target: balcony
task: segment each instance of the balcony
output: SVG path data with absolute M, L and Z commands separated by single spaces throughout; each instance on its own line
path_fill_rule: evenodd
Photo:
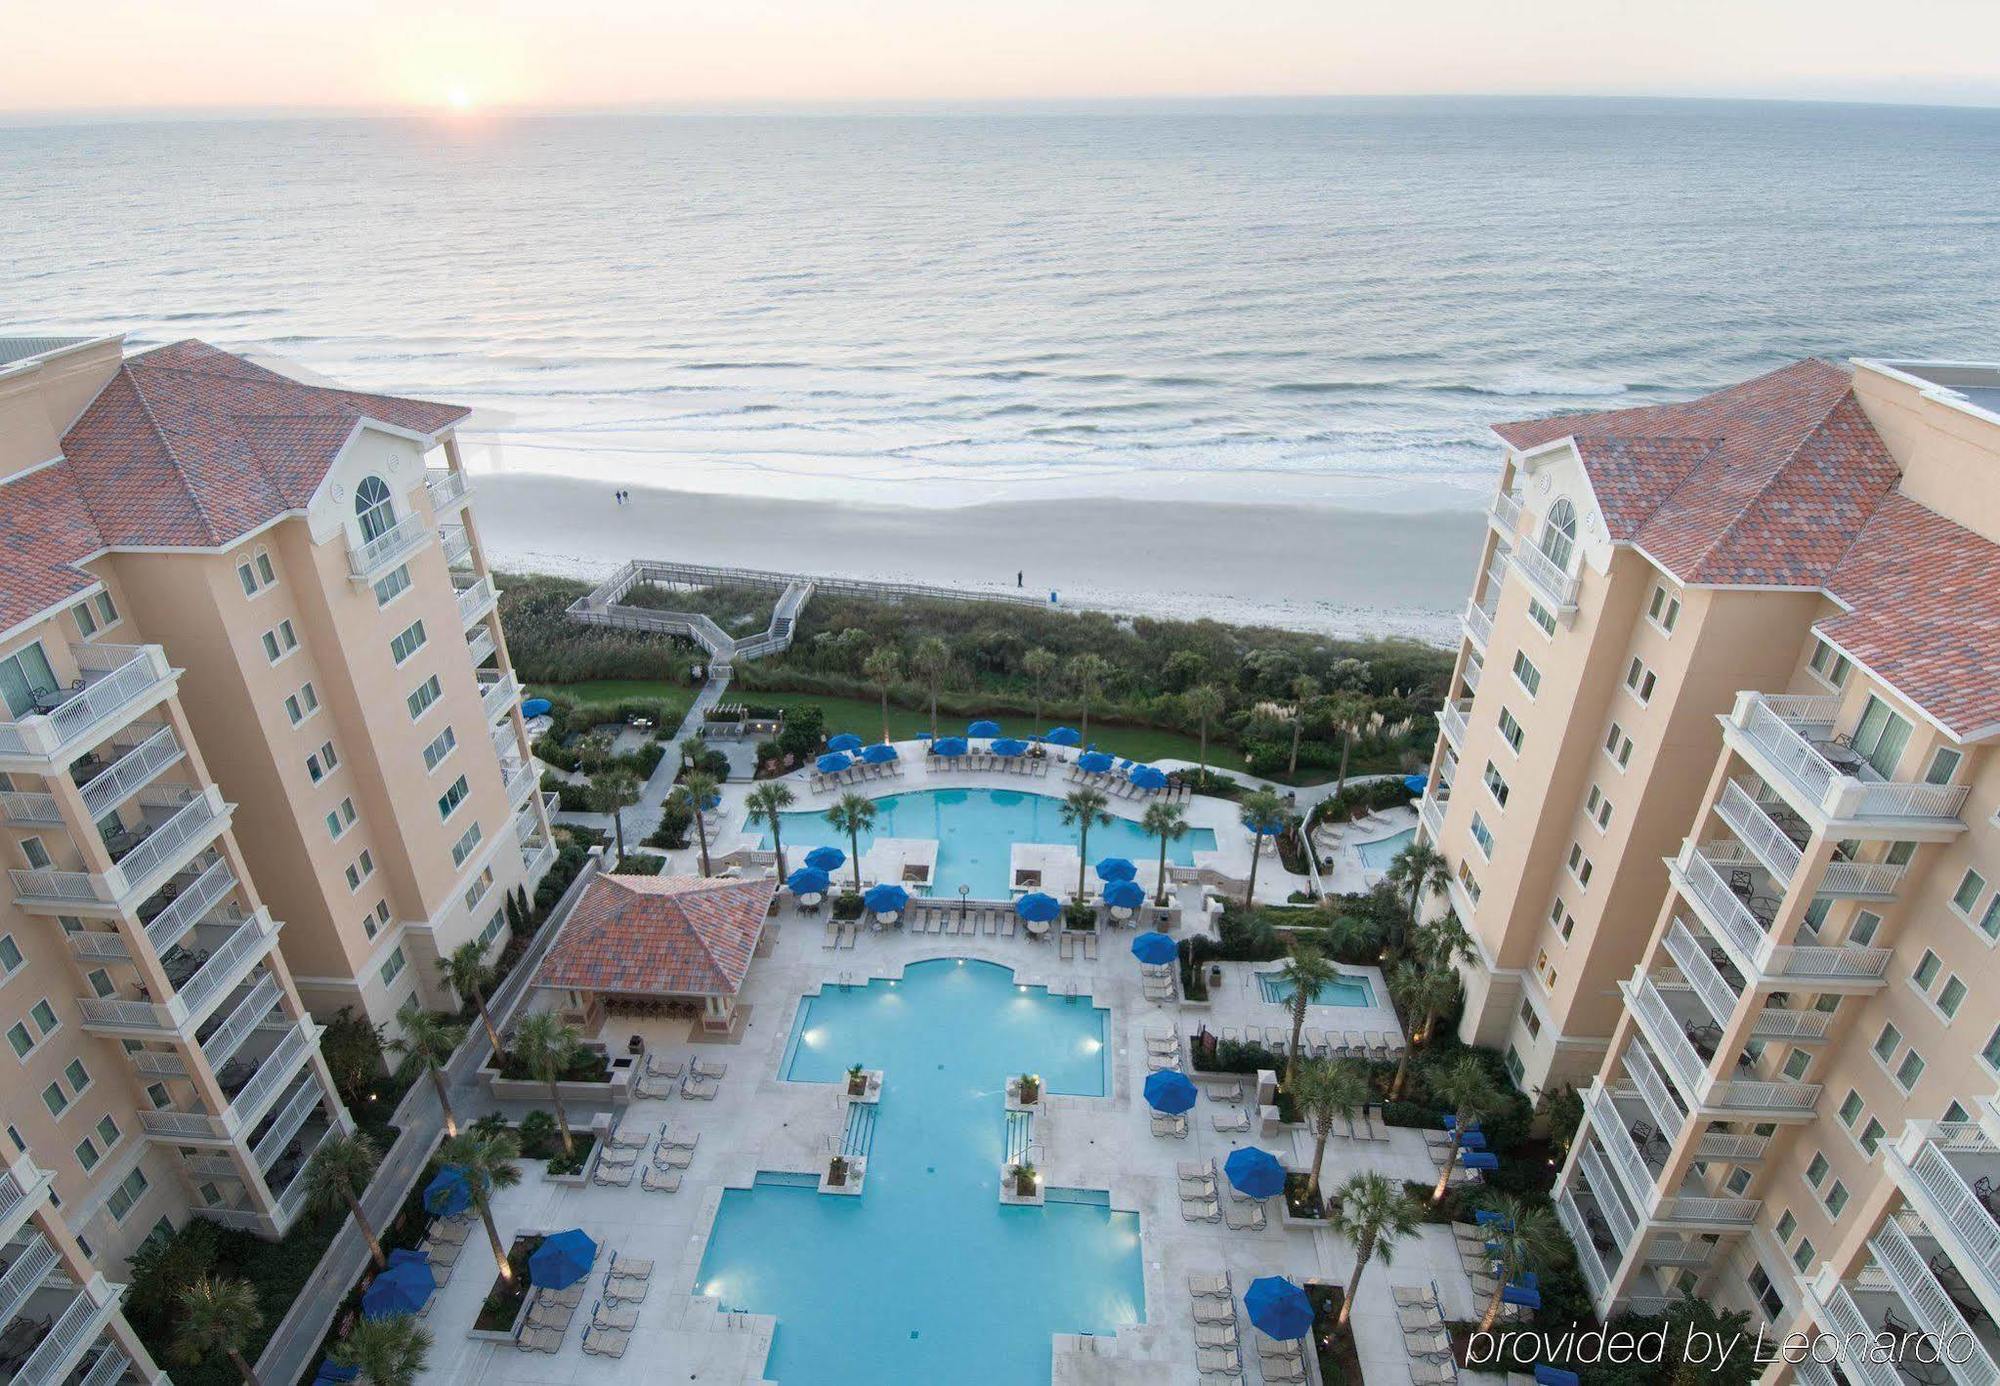
M 1489 521 L 1504 538 L 1513 538 L 1518 531 L 1522 512 L 1521 498 L 1518 494 L 1503 491 L 1496 494 L 1488 513 Z
M 171 880 L 156 893 L 156 898 L 164 896 L 167 903 L 149 915 L 150 900 L 140 907 L 139 915 L 144 920 L 147 936 L 157 954 L 164 955 L 179 943 L 189 930 L 204 922 L 216 922 L 210 917 L 236 887 L 236 879 L 227 862 L 218 855 L 186 880 Z
M 471 539 L 464 525 L 442 525 L 437 532 L 448 564 L 456 568 L 469 559 L 471 552 Z
M 467 634 L 467 646 L 470 662 L 477 668 L 493 657 L 497 649 L 497 644 L 491 631 L 486 625 L 480 625 Z
M 60 1258 L 54 1247 L 40 1230 L 33 1230 L 18 1248 L 8 1247 L 14 1253 L 0 1280 L 0 1325 L 11 1325 L 20 1314 L 28 1299 L 36 1293 L 50 1274 L 59 1269 Z
M 270 952 L 280 927 L 262 908 L 241 921 L 222 920 L 203 928 L 226 935 L 212 947 L 184 948 L 162 958 L 169 976 L 178 989 L 165 1002 L 122 996 L 77 998 L 86 1031 L 136 1039 L 187 1038 L 230 991 L 245 980 L 250 970 Z
M 79 1290 L 12 1377 L 17 1386 L 51 1386 L 66 1379 L 118 1310 L 118 1297 L 101 1275 L 95 1275 Z
M 164 1109 L 140 1111 L 139 1118 L 143 1131 L 166 1141 L 233 1141 L 256 1126 L 284 1088 L 301 1070 L 317 1043 L 318 1029 L 307 1024 L 294 1024 L 264 1058 L 257 1061 L 236 1059 L 237 1074 L 227 1067 L 218 1075 L 229 1097 L 228 1107 L 220 1115 Z
M 252 1034 L 263 1025 L 276 1006 L 282 990 L 274 975 L 267 971 L 259 976 L 244 996 L 229 1003 L 226 1015 L 218 1007 L 219 1022 L 197 1031 L 198 1042 L 211 1069 L 219 1073 L 226 1068 Z
M 1871 831 L 1884 835 L 1953 832 L 1964 829 L 1960 814 L 1968 786 L 1885 781 L 1864 759 L 1834 736 L 1833 723 L 1841 708 L 1838 696 L 1780 696 L 1743 692 L 1723 721 L 1726 740 L 1801 812 L 1817 818 L 1819 827 L 1840 824 L 1842 835 Z
M 534 794 L 537 787 L 537 777 L 533 765 L 516 760 L 502 760 L 501 767 L 506 795 L 511 809 L 518 809 L 527 804 Z
M 89 1362 L 78 1381 L 77 1386 L 113 1386 L 122 1381 L 132 1361 L 114 1339 L 107 1334 L 100 1343 L 97 1356 Z
M 1476 693 L 1483 674 L 1483 661 L 1475 655 L 1468 658 L 1461 675 L 1462 682 L 1469 691 Z
M 1555 1196 L 1558 1218 L 1576 1250 L 1578 1261 L 1584 1272 L 1593 1299 L 1602 1313 L 1610 1288 L 1609 1273 L 1585 1225 L 1584 1219 L 1569 1189 L 1564 1187 Z
M 1638 1233 L 1637 1223 L 1617 1193 L 1617 1189 L 1595 1145 L 1586 1141 L 1578 1155 L 1578 1165 L 1590 1198 L 1579 1202 L 1580 1211 L 1585 1212 L 1585 1227 L 1595 1235 L 1598 1250 L 1613 1262 L 1620 1260 L 1633 1243 Z M 1602 1234 L 1608 1233 L 1609 1246 Z M 1594 1207 L 1597 1217 L 1591 1216 Z
M 461 627 L 469 626 L 491 613 L 497 603 L 497 595 L 491 576 L 481 576 L 475 581 L 457 590 L 457 603 Z
M 422 516 L 412 512 L 372 539 L 361 541 L 351 529 L 347 534 L 351 578 L 358 583 L 371 583 L 427 546 L 435 534 Z
M 540 817 L 532 811 L 515 814 L 514 823 L 518 844 L 525 851 L 537 851 L 546 842 Z
M 1725 860 L 1720 866 L 1690 840 L 1668 864 L 1669 876 L 1711 934 L 1725 947 L 1733 964 L 1752 986 L 1810 985 L 1820 990 L 1853 992 L 1882 987 L 1890 956 L 1887 949 L 1837 945 L 1779 945 L 1767 934 L 1768 916 L 1775 916 L 1776 901 L 1756 894 L 1754 873 L 1740 872 L 1747 901 L 1731 883 L 1739 877 L 1738 864 Z M 1732 879 L 1725 880 L 1722 871 L 1730 870 Z
M 425 475 L 426 492 L 434 517 L 440 517 L 462 505 L 468 497 L 470 488 L 469 479 L 464 472 L 450 468 L 427 468 Z
M 15 1156 L 11 1164 L 0 1167 L 0 1245 L 11 1242 L 27 1218 L 42 1202 L 50 1186 L 51 1174 L 35 1166 L 27 1156 Z
M 1990 1315 L 2000 1312 L 2000 1217 L 1994 1210 L 2000 1198 L 1980 1192 L 2000 1182 L 2000 1147 L 1976 1123 L 1912 1122 L 1884 1151 L 1884 1168 L 1911 1209 L 1961 1272 Z
M 0 720 L 0 769 L 24 769 L 43 773 L 66 765 L 79 752 L 99 743 L 171 692 L 176 675 L 159 647 L 96 644 L 73 647 L 82 687 L 48 692 L 44 710 L 11 720 Z
M 143 739 L 122 749 L 122 754 L 83 783 L 80 790 L 83 807 L 92 821 L 99 821 L 156 780 L 162 772 L 183 760 L 185 756 L 170 726 L 135 728 L 144 731 Z
M 1804 1120 L 1812 1118 L 1821 1089 L 1818 1084 L 1738 1078 L 1718 1079 L 1709 1069 L 1720 1027 L 1702 1024 L 1677 1012 L 1648 975 L 1642 975 L 1620 986 L 1646 1040 L 1690 1106 L 1721 1114 L 1734 1113 L 1756 1114 L 1770 1120 Z M 1706 1055 L 1697 1040 L 1709 1043 Z
M 1950 1260 L 1920 1249 L 1895 1218 L 1886 1219 L 1869 1245 L 1879 1271 L 1909 1311 L 1906 1322 L 1935 1341 L 1953 1345 L 1952 1357 L 1963 1356 L 1963 1361 L 1949 1361 L 1953 1376 L 1966 1386 L 1993 1386 L 2000 1381 L 2000 1369 L 1968 1321 L 1968 1317 L 1986 1318 L 1977 1301 L 1961 1305 L 1957 1293 L 1965 1293 L 1963 1282 Z M 1914 1224 L 1919 1236 L 1924 1235 L 1920 1220 Z
M 1818 1317 L 1826 1328 L 1842 1339 L 1864 1341 L 1873 1339 L 1877 1330 L 1864 1315 L 1847 1288 L 1835 1278 L 1831 1267 L 1825 1267 L 1809 1281 L 1802 1282 L 1808 1295 L 1818 1306 Z M 1893 1364 L 1873 1360 L 1874 1355 L 1866 1352 L 1844 1353 L 1839 1365 L 1841 1374 L 1856 1386 L 1901 1386 L 1901 1379 Z
M 1472 705 L 1472 699 L 1446 701 L 1440 708 L 1438 719 L 1440 729 L 1454 749 L 1463 755 L 1468 719 Z
M 59 801 L 51 792 L 0 789 L 0 817 L 11 823 L 26 826 L 63 826 L 65 822 Z
M 1642 1212 L 1649 1215 L 1659 1196 L 1657 1182 L 1671 1137 L 1650 1122 L 1651 1113 L 1635 1092 L 1622 1104 L 1595 1079 L 1585 1094 L 1586 1115 L 1628 1197 Z
M 1420 800 L 1420 815 L 1434 845 L 1441 840 L 1445 815 L 1448 811 L 1449 793 L 1434 791 Z
M 480 670 L 479 675 L 480 696 L 486 720 L 490 723 L 505 719 L 517 700 L 519 686 L 513 675 L 509 672 Z
M 1514 548 L 1512 562 L 1534 591 L 1560 615 L 1567 616 L 1573 614 L 1577 606 L 1578 579 L 1564 570 L 1533 544 L 1523 543 Z
M 522 857 L 524 875 L 527 883 L 531 886 L 541 878 L 555 861 L 557 851 L 555 843 L 551 840 L 544 843 L 538 850 L 531 851 L 523 850 Z
M 1462 618 L 1462 623 L 1466 634 L 1476 649 L 1483 654 L 1491 640 L 1494 615 L 1498 600 L 1483 606 L 1475 599 L 1469 599 Z
M 103 906 L 129 912 L 226 829 L 233 806 L 223 803 L 219 790 L 211 786 L 186 802 L 142 803 L 147 821 L 113 847 L 114 865 L 105 873 L 43 869 L 10 869 L 18 902 L 25 908 L 41 912 L 76 912 L 76 907 Z
M 308 1070 L 301 1082 L 284 1100 L 253 1147 L 252 1153 L 260 1169 L 268 1175 L 277 1168 L 280 1157 L 285 1156 L 292 1142 L 313 1114 L 321 1109 L 324 1096 L 319 1086 L 316 1074 Z

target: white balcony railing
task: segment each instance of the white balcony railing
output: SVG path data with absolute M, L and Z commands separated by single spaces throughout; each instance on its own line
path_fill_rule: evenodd
M 203 1113 L 156 1109 L 138 1112 L 141 1128 L 149 1134 L 172 1140 L 187 1139 L 229 1140 L 231 1136 L 230 1128 L 221 1118 Z
M 1483 662 L 1477 656 L 1468 658 L 1461 674 L 1461 678 L 1466 687 L 1476 693 L 1483 675 Z
M 497 599 L 493 582 L 490 576 L 481 576 L 476 582 L 458 590 L 457 603 L 461 626 L 468 626 L 482 618 L 492 610 Z
M 1795 845 L 1741 781 L 1732 780 L 1725 787 L 1716 805 L 1717 815 L 1732 828 L 1743 843 L 1781 884 L 1788 884 L 1802 862 L 1801 848 Z
M 269 1128 L 253 1147 L 253 1155 L 261 1171 L 269 1172 L 278 1156 L 314 1112 L 321 1107 L 323 1097 L 314 1074 L 308 1072 L 304 1083 L 285 1103 Z
M 1565 571 L 1532 543 L 1523 543 L 1516 547 L 1512 556 L 1513 563 L 1536 591 L 1560 612 L 1573 612 L 1577 604 L 1578 579 Z
M 1832 1273 L 1829 1266 L 1814 1279 L 1813 1296 L 1820 1303 L 1819 1315 L 1825 1326 L 1841 1339 L 1854 1342 L 1873 1342 L 1879 1330 L 1868 1323 L 1845 1286 L 1836 1281 L 1827 1285 Z M 1899 1386 L 1901 1378 L 1892 1365 L 1874 1360 L 1875 1354 L 1868 1352 L 1843 1353 L 1840 1363 L 1841 1373 L 1856 1386 Z
M 236 879 L 226 860 L 219 856 L 191 882 L 180 890 L 171 903 L 146 925 L 147 936 L 156 952 L 163 955 L 182 939 L 188 931 L 201 922 L 227 898 L 236 885 Z
M 537 784 L 536 775 L 532 764 L 503 759 L 501 766 L 505 791 L 511 808 L 518 809 L 532 797 Z
M 1630 1249 L 1637 1234 L 1637 1224 L 1617 1193 L 1617 1187 L 1599 1157 L 1595 1147 L 1586 1144 L 1579 1155 L 1579 1165 L 1600 1212 L 1609 1226 L 1621 1255 Z
M 1425 796 L 1420 803 L 1420 815 L 1434 845 L 1441 839 L 1445 815 L 1447 811 L 1449 795 L 1445 793 L 1433 792 Z
M 469 660 L 476 668 L 482 665 L 496 653 L 497 645 L 491 631 L 483 624 L 468 632 L 467 645 Z
M 554 842 L 549 841 L 544 843 L 540 849 L 532 852 L 523 851 L 523 863 L 524 875 L 529 883 L 537 882 L 554 862 L 557 854 Z
M 0 1280 L 0 1323 L 12 1323 L 27 1300 L 58 1265 L 59 1257 L 54 1247 L 40 1231 L 32 1231 Z
M 229 1062 L 248 1038 L 263 1022 L 279 999 L 281 989 L 274 975 L 266 971 L 246 996 L 235 1005 L 219 1027 L 202 1042 L 203 1053 L 211 1068 L 219 1070 Z
M 1747 973 L 1758 971 L 1767 939 L 1763 924 L 1750 909 L 1731 889 L 1712 862 L 1691 841 L 1685 844 L 1676 864 L 1686 890 L 1703 918 L 1738 955 L 1739 966 Z
M 105 1294 L 105 1303 L 94 1299 L 88 1287 L 78 1292 L 19 1367 L 13 1380 L 21 1386 L 51 1386 L 64 1378 L 90 1342 L 102 1329 L 116 1307 L 116 1299 L 97 1277 L 92 1283 Z
M 136 1072 L 151 1077 L 186 1077 L 188 1073 L 186 1061 L 177 1053 L 141 1050 L 129 1053 L 129 1061 Z
M 1522 510 L 1521 499 L 1517 494 L 1502 491 L 1496 494 L 1489 511 L 1490 519 L 1504 535 L 1512 535 L 1518 531 Z
M 1915 1316 L 1917 1329 L 1939 1344 L 1950 1344 L 1955 1377 L 1966 1386 L 1993 1386 L 2000 1378 L 2000 1370 L 1969 1329 L 1964 1315 L 1930 1269 L 1927 1262 L 1893 1218 L 1885 1221 L 1869 1244 L 1881 1266 Z M 1962 1350 L 1965 1360 L 1956 1360 Z
M 442 525 L 439 529 L 438 533 L 448 564 L 457 565 L 471 553 L 471 542 L 469 534 L 463 525 Z
M 279 1044 L 259 1063 L 255 1075 L 230 1099 L 239 1129 L 254 1124 L 270 1101 L 295 1074 L 317 1041 L 317 1031 L 307 1024 L 294 1025 Z
M 506 717 L 515 702 L 519 686 L 512 673 L 494 671 L 489 678 L 488 671 L 481 671 L 480 682 L 480 694 L 485 717 L 488 722 L 494 722 Z
M 1467 732 L 1467 720 L 1472 704 L 1472 699 L 1459 700 L 1448 700 L 1440 708 L 1438 719 L 1440 728 L 1453 747 L 1463 754 L 1464 742 Z
M 62 825 L 64 821 L 59 802 L 53 794 L 40 791 L 11 790 L 0 790 L 0 816 L 13 823 L 29 825 Z
M 1578 1262 L 1582 1266 L 1593 1297 L 1600 1306 L 1609 1289 L 1609 1277 L 1569 1189 L 1565 1188 L 1558 1192 L 1556 1200 L 1558 1217 L 1576 1250 Z
M 1633 1202 L 1642 1210 L 1649 1210 L 1657 1194 L 1657 1182 L 1610 1095 L 1594 1080 L 1585 1099 L 1590 1120 Z
M 2000 1301 L 2000 1226 L 1947 1152 L 1954 1149 L 1969 1152 L 2000 1165 L 2000 1151 L 1974 1123 L 1912 1123 L 1890 1148 L 1886 1166 L 1911 1207 L 1918 1211 L 1934 1235 L 1951 1247 L 1951 1258 L 1965 1274 L 1977 1277 L 1989 1301 Z
M 1667 950 L 1683 978 L 1700 998 L 1711 1017 L 1719 1025 L 1726 1025 L 1734 1013 L 1740 998 L 1715 965 L 1699 942 L 1681 919 L 1676 916 L 1671 922 L 1665 940 Z
M 99 1354 L 78 1382 L 78 1386 L 112 1386 L 121 1381 L 131 1364 L 131 1360 L 116 1342 L 107 1337 L 101 1345 Z
M 74 957 L 94 961 L 113 961 L 129 959 L 130 953 L 122 936 L 116 933 L 92 930 L 65 931 L 65 938 Z
M 426 468 L 426 492 L 434 514 L 442 513 L 454 507 L 469 494 L 469 480 L 464 472 L 451 468 Z
M 1656 1219 L 1666 1222 L 1736 1227 L 1751 1225 L 1761 1206 L 1760 1199 L 1679 1195 L 1662 1199 L 1655 1212 Z
M 14 720 L 0 720 L 0 755 L 61 759 L 98 741 L 165 692 L 173 673 L 159 647 L 96 644 L 75 646 L 75 659 L 84 681 L 83 689 L 53 694 L 62 700 L 51 712 L 33 714 Z
M 1665 1066 L 1690 1105 L 1701 1104 L 1708 1083 L 1706 1065 L 1650 977 L 1641 974 L 1635 983 L 1625 986 L 1630 1006 L 1643 1027 L 1654 1052 Z
M 433 538 L 433 532 L 422 516 L 412 513 L 405 516 L 373 539 L 360 542 L 350 530 L 348 538 L 351 577 L 358 582 L 371 582 L 425 547 Z
M 1734 1163 L 1747 1163 L 1762 1160 L 1768 1151 L 1770 1138 L 1749 1133 L 1709 1131 L 1703 1134 L 1696 1143 L 1696 1159 Z
M 84 808 L 93 821 L 100 820 L 153 781 L 165 770 L 183 759 L 184 754 L 171 727 L 160 726 L 84 785 L 80 792 Z
M 201 1020 L 206 1008 L 240 980 L 243 973 L 271 949 L 278 930 L 267 909 L 260 909 L 256 913 L 240 922 L 230 936 L 177 991 L 176 996 L 191 1019 Z
M 212 840 L 223 828 L 228 807 L 222 803 L 219 791 L 212 788 L 184 803 L 116 863 L 118 872 L 122 874 L 127 891 L 142 888 L 180 869 L 191 855 Z
M 1803 808 L 1835 819 L 1879 819 L 1923 825 L 1956 823 L 1969 786 L 1868 780 L 1839 771 L 1813 742 L 1814 735 L 1825 741 L 1839 712 L 1839 698 L 1812 696 L 1771 696 L 1741 693 L 1729 721 L 1778 773 L 1777 785 L 1791 789 Z
M 1463 617 L 1463 624 L 1475 647 L 1483 652 L 1490 642 L 1493 628 L 1493 608 L 1481 606 L 1476 600 L 1469 599 Z

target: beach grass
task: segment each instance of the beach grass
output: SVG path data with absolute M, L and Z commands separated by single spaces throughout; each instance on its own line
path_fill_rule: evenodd
M 660 680 L 630 679 L 604 679 L 561 684 L 527 684 L 525 697 L 563 697 L 577 705 L 579 709 L 609 709 L 627 701 L 655 701 L 670 705 L 673 717 L 683 716 L 693 700 L 693 691 L 684 686 Z

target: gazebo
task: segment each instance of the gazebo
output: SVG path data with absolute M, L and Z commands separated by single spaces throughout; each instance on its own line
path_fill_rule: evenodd
M 611 1013 L 685 1015 L 709 1032 L 727 1033 L 737 1021 L 736 999 L 745 980 L 779 883 L 771 878 L 745 879 L 605 874 L 594 878 L 586 887 L 540 967 L 535 984 L 563 994 L 563 1009 L 573 1015 L 586 1035 L 595 1035 Z

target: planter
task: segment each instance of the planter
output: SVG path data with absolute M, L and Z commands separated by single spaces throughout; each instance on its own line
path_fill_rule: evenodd
M 842 1093 L 848 1102 L 863 1104 L 880 1104 L 884 1080 L 884 1070 L 872 1069 L 863 1071 L 860 1076 L 858 1092 L 854 1078 L 850 1078 Z
M 1325 1228 L 1327 1224 L 1323 1198 L 1319 1210 L 1315 1210 L 1305 1201 L 1305 1190 L 1309 1181 L 1305 1174 L 1295 1172 L 1287 1175 L 1286 1188 L 1280 1199 L 1280 1222 L 1287 1228 L 1311 1231 Z
M 1008 1078 L 1006 1086 L 1005 1105 L 1006 1111 L 1032 1112 L 1040 1109 L 1040 1097 L 1044 1095 L 1039 1083 L 1030 1084 L 1024 1094 L 1021 1076 Z
M 822 1194 L 845 1196 L 859 1196 L 862 1192 L 867 1162 L 865 1157 L 833 1157 L 821 1173 L 818 1190 Z
M 510 1285 L 497 1274 L 467 1336 L 475 1341 L 514 1342 L 527 1315 L 532 1298 L 528 1262 L 533 1252 L 544 1240 L 539 1234 L 517 1236 L 509 1247 L 508 1260 L 514 1274 Z
M 999 1201 L 1004 1206 L 1027 1206 L 1040 1207 L 1045 1205 L 1046 1181 L 1039 1174 L 1032 1176 L 1025 1193 L 1013 1167 L 1005 1167 L 1002 1171 L 999 1187 Z

